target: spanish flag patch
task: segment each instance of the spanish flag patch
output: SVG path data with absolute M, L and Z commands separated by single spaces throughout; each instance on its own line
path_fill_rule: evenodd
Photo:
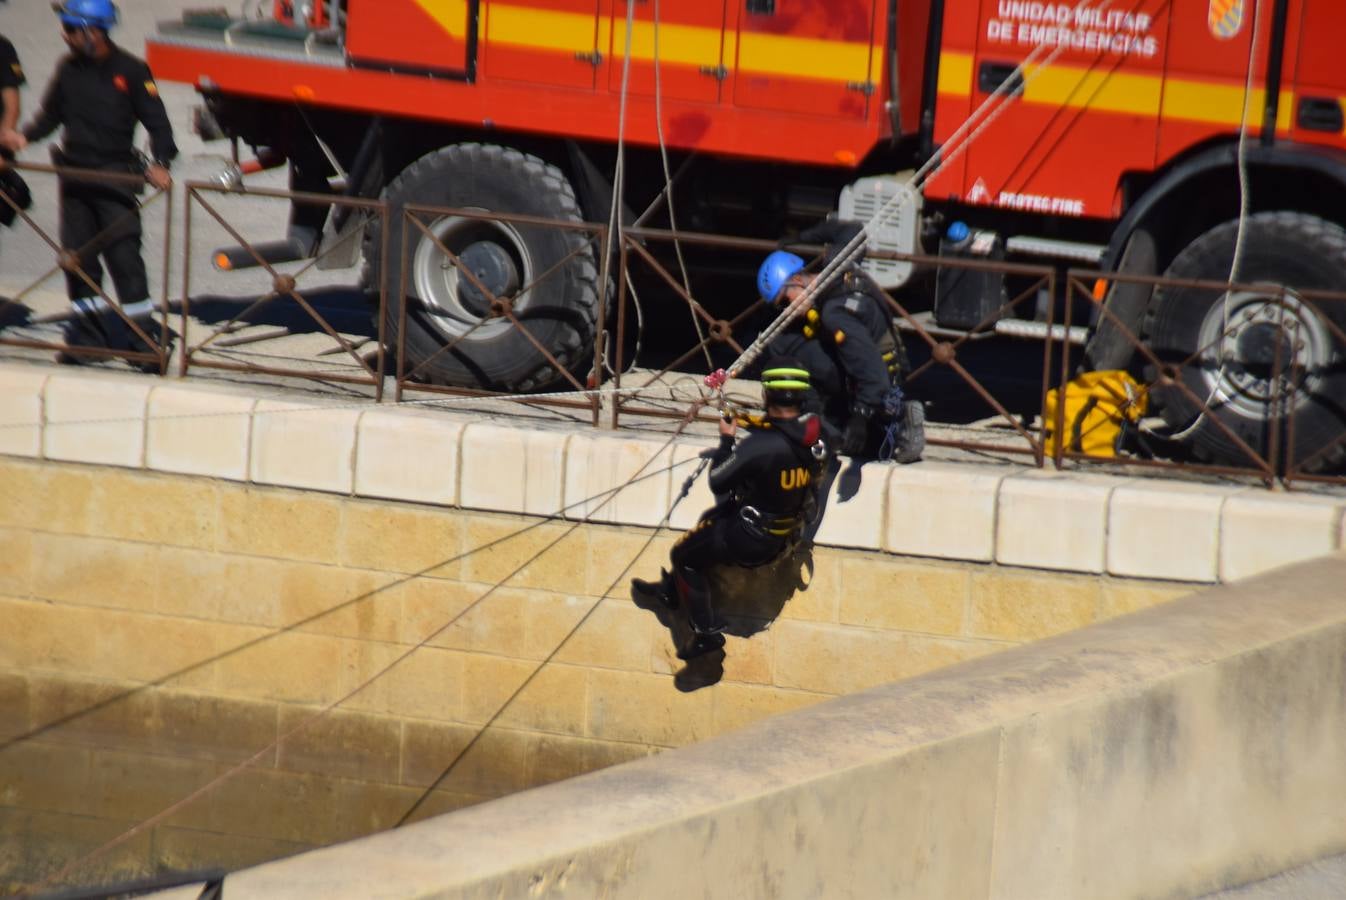
M 159 95 L 157 84 L 152 80 L 148 80 L 144 82 L 144 87 L 147 94 L 152 97 L 158 97 Z

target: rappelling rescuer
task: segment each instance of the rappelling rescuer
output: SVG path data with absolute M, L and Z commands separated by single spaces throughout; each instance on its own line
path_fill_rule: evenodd
M 713 566 L 727 564 L 753 569 L 774 562 L 794 545 L 817 502 L 816 491 L 833 456 L 836 434 L 817 413 L 803 413 L 802 408 L 810 394 L 810 373 L 797 359 L 781 357 L 770 360 L 762 371 L 762 386 L 766 417 L 749 425 L 747 436 L 736 444 L 737 421 L 730 415 L 719 422 L 720 441 L 712 456 L 708 484 L 718 500 L 674 546 L 670 553 L 671 573 L 665 570 L 658 582 L 633 579 L 633 588 L 673 609 L 685 607 L 692 632 L 689 640 L 676 653 L 684 661 L 723 648 L 725 622 L 716 614 L 707 573 Z

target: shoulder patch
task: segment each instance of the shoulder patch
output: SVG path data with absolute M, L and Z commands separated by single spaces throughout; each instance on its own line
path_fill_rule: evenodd
M 145 92 L 152 97 L 159 97 L 159 92 L 156 83 L 152 80 L 146 80 L 144 83 Z
M 11 69 L 14 75 L 19 78 L 23 78 L 23 70 L 20 63 L 18 61 L 11 63 Z

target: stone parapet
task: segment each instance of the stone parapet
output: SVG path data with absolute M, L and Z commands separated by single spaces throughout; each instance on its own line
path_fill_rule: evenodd
M 768 719 L 714 739 L 386 833 L 228 875 L 225 893 L 276 898 L 410 897 L 873 898 L 1065 898 L 1196 897 L 1346 850 L 1346 607 L 1341 602 L 1346 556 L 1337 554 L 1051 639 Z M 666 696 L 631 685 L 616 693 L 611 715 Z M 706 714 L 692 710 L 664 727 L 693 736 Z
M 374 404 L 350 405 L 275 399 L 261 392 L 80 371 L 37 374 L 30 367 L 0 366 L 0 454 L 195 475 L 342 495 L 389 499 L 510 514 L 555 515 L 620 525 L 656 526 L 708 441 L 681 437 L 670 446 L 662 438 L 636 432 L 611 433 L 472 419 L 452 412 Z M 1257 488 L 927 461 L 912 466 L 865 465 L 854 494 L 843 499 L 835 485 L 818 543 L 915 557 L 1198 583 L 1234 580 L 1339 549 L 1346 531 L 1346 496 L 1271 493 Z M 672 515 L 673 527 L 688 527 L 710 498 L 701 482 Z M 640 480 L 615 494 L 611 492 L 639 473 Z

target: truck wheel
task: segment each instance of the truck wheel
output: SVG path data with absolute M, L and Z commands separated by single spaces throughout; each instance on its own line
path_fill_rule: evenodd
M 583 221 L 573 190 L 561 171 L 539 159 L 505 147 L 469 143 L 450 146 L 426 155 L 404 170 L 383 192 L 390 206 L 387 272 L 380 272 L 378 249 L 382 238 L 377 227 L 367 230 L 365 286 L 374 291 L 382 282 L 389 297 L 385 334 L 391 351 L 397 347 L 400 304 L 407 303 L 406 367 L 426 363 L 417 373 L 433 383 L 510 392 L 538 391 L 556 384 L 562 375 L 511 319 L 493 313 L 488 299 L 414 223 L 406 224 L 406 285 L 400 283 L 402 272 L 403 207 L 408 204 L 521 214 L 574 222 Z M 455 216 L 421 217 L 427 228 L 475 274 L 493 296 L 510 299 L 514 314 L 529 332 L 567 370 L 583 369 L 593 346 L 597 303 L 596 253 L 581 233 L 559 229 Z M 441 348 L 461 338 L 451 351 L 439 352 Z
M 1212 419 L 1217 417 L 1263 458 L 1269 453 L 1272 435 L 1278 433 L 1283 458 L 1289 429 L 1294 433 L 1293 462 L 1317 470 L 1334 467 L 1346 459 L 1346 445 L 1337 445 L 1320 457 L 1313 458 L 1346 431 L 1346 303 L 1310 300 L 1254 290 L 1229 293 L 1218 289 L 1186 287 L 1158 287 L 1147 310 L 1144 330 L 1150 347 L 1164 366 L 1172 366 L 1196 399 L 1176 387 L 1160 389 L 1156 395 L 1166 422 L 1181 434 L 1199 458 L 1244 466 L 1252 460 Z M 1239 283 L 1288 285 L 1298 290 L 1339 289 L 1346 271 L 1346 230 L 1313 216 L 1286 211 L 1254 214 L 1247 220 Z M 1227 281 L 1239 224 L 1234 220 L 1211 229 L 1182 251 L 1164 274 L 1173 279 Z M 1201 401 L 1208 399 L 1209 412 L 1203 415 Z

